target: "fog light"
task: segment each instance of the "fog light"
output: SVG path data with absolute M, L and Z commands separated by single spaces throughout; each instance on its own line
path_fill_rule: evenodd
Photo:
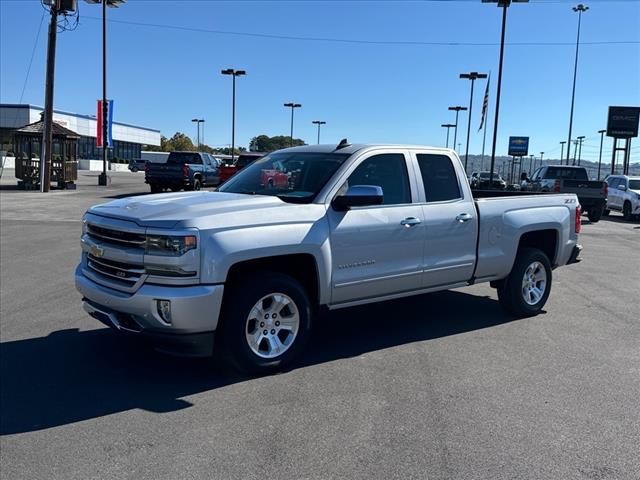
M 157 311 L 159 315 L 164 322 L 168 324 L 172 324 L 171 313 L 171 302 L 168 300 L 157 300 Z

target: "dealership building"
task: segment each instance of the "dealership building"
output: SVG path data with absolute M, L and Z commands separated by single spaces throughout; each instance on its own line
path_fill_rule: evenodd
M 112 127 L 112 137 L 115 145 L 110 155 L 110 159 L 128 160 L 141 158 L 141 151 L 147 147 L 160 145 L 160 130 L 114 121 Z M 89 168 L 93 166 L 91 160 L 98 160 L 102 158 L 101 154 L 102 150 L 96 147 L 96 141 L 97 121 L 95 115 L 83 115 L 54 109 L 53 116 L 53 121 L 80 135 L 78 146 L 78 158 L 80 162 L 80 168 Z M 44 109 L 41 107 L 28 104 L 0 104 L 0 150 L 10 153 L 13 149 L 13 134 L 17 129 L 40 120 Z

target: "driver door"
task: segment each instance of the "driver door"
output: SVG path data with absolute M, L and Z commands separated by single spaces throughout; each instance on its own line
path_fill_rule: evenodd
M 332 254 L 332 303 L 336 304 L 414 290 L 421 288 L 421 281 L 424 243 L 424 226 L 421 219 L 422 207 L 412 203 L 416 195 L 415 181 L 408 175 L 407 152 L 386 151 L 373 153 L 358 162 L 337 194 L 343 194 L 352 185 L 376 185 L 382 188 L 384 197 L 383 204 L 354 208 L 345 212 L 337 211 L 331 206 L 328 211 L 331 232 Z

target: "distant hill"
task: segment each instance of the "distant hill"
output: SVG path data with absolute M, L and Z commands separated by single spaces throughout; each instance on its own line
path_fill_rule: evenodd
M 469 155 L 467 171 L 470 175 L 473 171 L 489 170 L 490 166 L 490 155 L 485 155 L 484 162 L 481 155 Z M 495 171 L 498 171 L 502 176 L 505 168 L 507 170 L 506 174 L 508 177 L 511 164 L 511 157 L 500 156 L 496 157 L 495 166 Z M 586 168 L 591 178 L 595 179 L 597 175 L 598 163 L 589 161 L 583 160 L 580 165 Z M 630 164 L 630 175 L 640 175 L 640 162 L 635 162 Z M 523 157 L 522 167 L 522 172 L 532 173 L 529 168 L 530 164 L 529 157 Z M 601 179 L 610 173 L 611 165 L 603 162 L 601 169 Z M 562 163 L 560 159 L 545 159 L 543 161 L 543 165 L 558 165 Z M 534 170 L 540 166 L 539 156 L 535 161 Z M 619 162 L 616 174 L 621 172 L 622 165 Z M 464 153 L 460 157 L 464 164 Z M 516 162 L 517 175 L 519 173 L 519 168 Z

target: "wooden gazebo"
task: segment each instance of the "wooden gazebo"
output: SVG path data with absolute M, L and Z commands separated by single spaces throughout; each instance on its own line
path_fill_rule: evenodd
M 27 125 L 15 131 L 14 135 L 15 173 L 19 186 L 32 187 L 40 184 L 40 155 L 42 151 L 42 142 L 44 123 L 42 120 Z M 52 152 L 51 181 L 56 182 L 59 188 L 76 188 L 74 183 L 78 177 L 78 164 L 77 160 L 79 135 L 53 121 L 52 128 Z

